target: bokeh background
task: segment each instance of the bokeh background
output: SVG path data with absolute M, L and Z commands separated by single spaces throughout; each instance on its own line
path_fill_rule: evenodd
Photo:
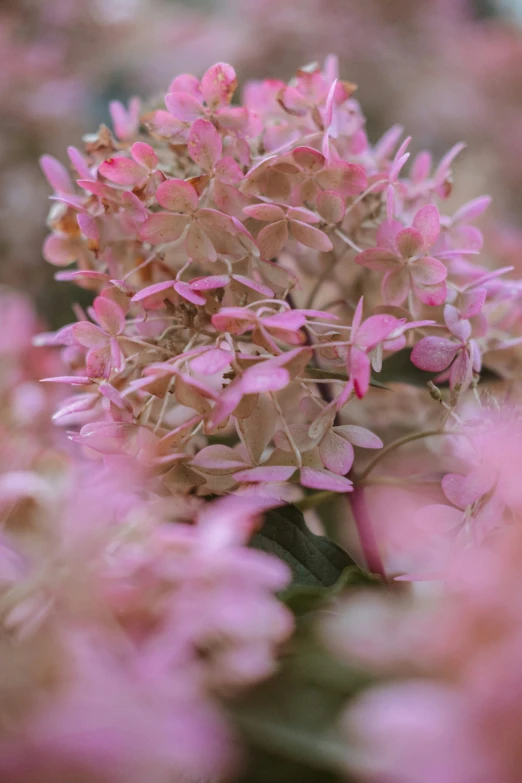
M 65 162 L 67 144 L 81 145 L 81 136 L 108 121 L 108 100 L 162 94 L 176 72 L 200 73 L 217 59 L 233 62 L 242 84 L 250 78 L 289 78 L 296 68 L 333 52 L 339 55 L 343 77 L 359 84 L 357 96 L 367 116 L 371 141 L 396 122 L 413 136 L 412 153 L 427 147 L 439 156 L 460 139 L 469 146 L 459 162 L 459 201 L 486 192 L 495 197 L 486 229 L 486 249 L 493 248 L 495 266 L 510 263 L 522 268 L 522 0 L 211 0 L 0 0 L 0 284 L 26 290 L 50 326 L 66 320 L 70 291 L 53 281 L 53 270 L 42 261 L 41 249 L 48 206 L 48 187 L 38 167 L 38 156 L 47 151 Z

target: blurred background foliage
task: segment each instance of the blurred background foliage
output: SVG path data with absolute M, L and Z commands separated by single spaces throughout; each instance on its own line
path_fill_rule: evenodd
M 108 120 L 107 105 L 110 99 L 126 100 L 134 94 L 144 97 L 164 94 L 171 79 L 179 72 L 200 73 L 218 59 L 233 62 L 242 83 L 251 78 L 289 78 L 300 65 L 319 60 L 331 51 L 340 57 L 342 76 L 360 85 L 357 94 L 367 116 L 371 141 L 396 122 L 413 135 L 412 152 L 427 147 L 439 155 L 461 138 L 469 147 L 459 162 L 459 200 L 488 191 L 495 199 L 485 240 L 495 247 L 495 265 L 509 263 L 521 266 L 522 233 L 518 225 L 522 186 L 522 9 L 520 0 L 261 0 L 46 0 L 0 0 L 0 283 L 30 292 L 41 314 L 54 326 L 69 319 L 70 289 L 53 281 L 54 270 L 41 262 L 49 190 L 38 168 L 38 157 L 46 151 L 66 162 L 66 146 L 81 143 L 81 137 Z

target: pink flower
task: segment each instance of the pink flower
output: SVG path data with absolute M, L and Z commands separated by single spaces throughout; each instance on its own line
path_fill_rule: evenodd
M 279 255 L 288 242 L 290 234 L 295 240 L 308 247 L 324 253 L 332 249 L 332 242 L 325 233 L 310 224 L 321 222 L 320 218 L 307 209 L 291 207 L 286 212 L 280 206 L 273 204 L 261 204 L 245 207 L 243 211 L 247 215 L 261 222 L 269 224 L 260 230 L 256 240 L 262 256 L 269 259 Z
M 430 336 L 422 338 L 414 348 L 411 357 L 413 363 L 422 370 L 439 373 L 446 371 L 442 378 L 448 377 L 452 391 L 457 395 L 462 394 L 469 386 L 473 377 L 473 372 L 480 373 L 481 363 L 481 356 L 480 349 L 476 341 L 471 338 L 472 329 L 469 320 L 461 318 L 457 309 L 451 305 L 446 305 L 444 312 L 444 317 L 447 328 L 455 339 L 451 340 L 445 338 Z
M 377 234 L 378 247 L 365 250 L 356 257 L 356 262 L 372 270 L 385 272 L 381 286 L 381 292 L 385 302 L 392 305 L 402 305 L 411 291 L 426 305 L 441 305 L 445 300 L 447 270 L 443 263 L 437 259 L 426 255 L 426 251 L 434 244 L 439 234 L 439 215 L 435 206 L 427 205 L 419 210 L 414 217 L 411 228 L 404 228 L 398 221 L 386 222 L 381 225 Z

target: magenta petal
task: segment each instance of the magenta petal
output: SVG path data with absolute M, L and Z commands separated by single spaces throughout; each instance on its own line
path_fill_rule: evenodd
M 165 291 L 169 289 L 172 289 L 175 281 L 169 280 L 171 281 L 164 281 L 149 286 L 143 289 L 137 293 L 133 296 L 131 301 L 136 302 L 142 301 L 149 297 Z
M 195 291 L 204 290 L 202 291 L 213 290 L 226 287 L 230 281 L 230 277 L 228 274 L 216 275 L 192 279 L 189 285 Z
M 348 479 L 342 476 L 336 475 L 327 470 L 318 469 L 307 467 L 303 467 L 300 471 L 300 483 L 304 486 L 313 489 L 330 491 L 344 493 L 353 491 L 353 483 Z
M 274 366 L 268 361 L 252 366 L 246 370 L 241 378 L 241 387 L 244 394 L 253 394 L 279 390 L 286 387 L 290 381 L 290 374 L 285 368 Z
M 429 336 L 421 339 L 414 347 L 411 356 L 411 360 L 415 366 L 422 370 L 433 372 L 441 372 L 446 369 L 455 357 L 460 345 L 447 339 L 434 336 Z
M 427 286 L 423 286 L 413 283 L 413 287 L 416 295 L 420 301 L 429 306 L 439 306 L 445 302 L 447 294 L 447 289 L 445 281 L 434 285 Z
M 188 93 L 180 92 L 173 92 L 165 96 L 165 104 L 170 113 L 179 120 L 186 122 L 192 122 L 204 116 L 205 112 L 204 108 L 198 100 Z
M 133 185 L 143 178 L 147 176 L 147 170 L 133 160 L 128 158 L 120 157 L 114 157 L 106 160 L 99 166 L 99 173 L 108 180 L 117 184 L 124 185 Z
M 465 348 L 461 348 L 458 353 L 451 367 L 449 379 L 450 388 L 458 393 L 463 392 L 468 388 L 472 380 L 472 364 L 470 356 L 468 352 Z
M 211 375 L 221 371 L 230 365 L 233 353 L 216 348 L 208 350 L 191 360 L 190 365 L 194 372 L 205 375 Z
M 374 315 L 365 320 L 357 330 L 355 335 L 351 338 L 357 346 L 370 350 L 388 337 L 398 326 L 400 322 L 395 317 L 388 315 Z
M 368 391 L 370 382 L 371 372 L 371 365 L 368 356 L 363 352 L 353 347 L 350 352 L 350 377 L 353 383 L 356 394 L 359 399 L 363 398 Z
M 234 474 L 234 478 L 239 482 L 259 483 L 264 482 L 279 482 L 289 480 L 296 470 L 296 466 L 261 466 L 255 468 L 242 471 Z
M 220 62 L 214 65 L 207 70 L 201 79 L 200 86 L 201 92 L 207 105 L 213 109 L 229 105 L 237 87 L 237 80 L 235 70 L 230 64 Z
M 204 305 L 206 301 L 205 297 L 195 292 L 189 284 L 182 281 L 176 281 L 173 287 L 176 292 L 183 298 L 195 305 L 200 306 Z

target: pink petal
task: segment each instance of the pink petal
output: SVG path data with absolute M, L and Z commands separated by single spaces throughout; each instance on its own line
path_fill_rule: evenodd
M 453 504 L 462 509 L 472 504 L 481 497 L 489 492 L 495 483 L 495 477 L 494 472 L 480 468 L 472 471 L 467 477 L 457 474 L 447 474 L 442 480 L 442 489 L 445 495 Z
M 422 370 L 433 372 L 440 372 L 446 369 L 454 359 L 459 349 L 459 345 L 447 339 L 435 336 L 429 336 L 421 339 L 414 347 L 411 356 L 411 360 L 415 366 Z
M 384 277 L 381 284 L 381 290 L 384 301 L 388 304 L 396 306 L 400 306 L 407 298 L 410 288 L 410 281 L 408 272 L 403 266 L 401 268 L 387 272 Z
M 188 93 L 180 92 L 172 92 L 165 96 L 165 104 L 170 113 L 179 120 L 186 122 L 192 122 L 204 116 L 205 110 L 199 101 Z
M 405 228 L 398 232 L 396 239 L 397 248 L 399 252 L 403 257 L 408 259 L 418 254 L 424 246 L 424 242 L 423 237 L 419 231 L 414 228 Z
M 378 449 L 383 447 L 383 443 L 380 438 L 368 429 L 355 425 L 340 425 L 335 427 L 334 431 L 342 437 L 349 441 L 354 446 L 365 448 Z
M 394 252 L 381 248 L 370 248 L 358 254 L 355 258 L 356 263 L 364 267 L 377 271 L 387 271 L 396 267 L 400 263 L 400 259 Z
M 290 207 L 287 211 L 287 216 L 289 219 L 298 221 L 307 224 L 312 224 L 321 222 L 318 215 L 314 212 L 303 207 Z
M 120 157 L 106 159 L 99 167 L 99 173 L 111 182 L 122 185 L 133 185 L 146 176 L 147 176 L 147 170 L 133 160 L 128 158 Z
M 77 214 L 77 222 L 83 234 L 89 239 L 95 241 L 99 240 L 100 234 L 98 226 L 95 219 L 91 215 L 84 213 Z
M 314 173 L 322 169 L 325 162 L 325 158 L 321 153 L 310 147 L 303 146 L 297 147 L 292 151 L 292 158 L 298 167 L 310 174 Z
M 299 221 L 291 220 L 290 224 L 292 236 L 303 245 L 321 252 L 327 252 L 332 250 L 333 246 L 329 237 L 317 228 Z
M 363 352 L 353 347 L 350 352 L 350 377 L 353 382 L 354 388 L 357 396 L 360 400 L 365 396 L 369 388 L 371 373 L 371 365 L 368 356 Z
M 108 338 L 106 333 L 96 325 L 86 321 L 82 321 L 72 326 L 72 332 L 78 343 L 85 347 L 90 348 L 98 346 L 104 346 L 108 343 Z
M 234 474 L 234 478 L 239 482 L 258 483 L 267 483 L 288 481 L 296 471 L 296 466 L 262 466 L 238 472 Z
M 109 110 L 117 138 L 123 140 L 127 140 L 133 137 L 137 133 L 139 126 L 140 102 L 138 98 L 134 97 L 129 102 L 128 109 L 119 101 L 111 101 L 109 104 Z
M 469 321 L 460 317 L 460 314 L 457 308 L 451 305 L 446 305 L 444 309 L 444 319 L 449 331 L 463 343 L 467 342 L 471 334 L 471 325 Z
M 235 71 L 233 67 L 226 63 L 218 63 L 206 71 L 201 80 L 200 85 L 200 89 L 207 105 L 213 109 L 229 105 L 237 88 L 237 80 Z
M 193 160 L 205 171 L 211 171 L 221 156 L 222 150 L 222 139 L 212 123 L 206 120 L 200 119 L 195 121 L 191 128 L 188 138 L 188 146 L 189 152 Z
M 40 379 L 40 382 L 44 383 L 55 383 L 73 385 L 87 385 L 91 384 L 91 379 L 86 376 L 55 376 L 57 377 L 44 378 Z
M 173 289 L 183 298 L 188 301 L 197 306 L 205 305 L 206 301 L 205 297 L 200 295 L 196 293 L 188 283 L 181 281 L 176 281 L 174 284 Z
M 460 349 L 451 367 L 449 380 L 450 388 L 458 393 L 464 392 L 469 386 L 472 380 L 472 367 L 471 358 L 467 350 L 463 349 Z
M 353 491 L 353 483 L 348 479 L 344 477 L 336 475 L 327 470 L 318 469 L 307 467 L 303 467 L 300 471 L 300 483 L 304 486 L 313 489 L 330 491 L 344 493 Z
M 446 283 L 443 281 L 441 283 L 429 286 L 421 286 L 414 282 L 413 283 L 413 287 L 416 295 L 420 301 L 429 306 L 438 306 L 444 303 L 446 299 L 447 293 Z
M 357 345 L 368 350 L 372 349 L 381 342 L 396 329 L 399 324 L 398 320 L 394 316 L 384 315 L 374 315 L 365 320 L 352 337 L 352 341 Z
M 343 198 L 338 194 L 333 191 L 327 191 L 322 192 L 319 196 L 317 202 L 317 210 L 327 223 L 332 224 L 340 223 L 344 216 L 345 212 L 345 203 Z
M 485 303 L 487 295 L 486 289 L 482 288 L 478 288 L 467 292 L 462 295 L 462 304 L 460 309 L 461 317 L 467 319 L 477 315 L 482 309 Z
M 149 144 L 142 142 L 135 142 L 131 148 L 131 154 L 136 162 L 145 168 L 152 171 L 156 168 L 159 162 L 157 155 L 153 148 Z
M 94 311 L 98 322 L 103 329 L 111 335 L 118 335 L 124 330 L 125 324 L 125 314 L 118 304 L 107 297 L 99 296 L 94 300 Z
M 468 202 L 458 209 L 453 216 L 452 221 L 453 225 L 465 223 L 473 220 L 480 216 L 490 205 L 492 200 L 490 196 L 482 196 Z
M 438 210 L 436 206 L 428 204 L 417 211 L 412 222 L 413 227 L 420 233 L 423 239 L 423 245 L 424 249 L 431 247 L 435 242 L 440 232 L 440 219 Z
M 43 155 L 40 159 L 40 166 L 48 182 L 56 193 L 74 194 L 74 186 L 67 170 L 57 159 L 49 155 Z
M 349 471 L 352 466 L 354 458 L 354 453 L 353 446 L 346 440 L 341 437 L 334 431 L 331 430 L 326 433 L 319 446 L 319 453 L 325 468 L 334 473 L 340 475 L 344 475 Z
M 122 194 L 121 200 L 126 214 L 133 220 L 139 223 L 144 223 L 149 214 L 140 199 L 133 193 L 129 191 L 127 191 Z
M 216 275 L 198 278 L 193 279 L 190 283 L 190 287 L 195 291 L 204 290 L 213 290 L 226 287 L 230 281 L 230 277 L 227 273 L 222 275 Z
M 243 334 L 247 331 L 251 330 L 257 323 L 257 316 L 250 310 L 238 307 L 231 307 L 229 308 L 222 308 L 219 313 L 212 316 L 212 323 L 218 331 L 227 332 L 231 334 Z
M 417 520 L 417 525 L 428 532 L 439 533 L 445 534 L 454 530 L 462 524 L 463 518 L 462 511 L 446 505 L 440 504 L 435 504 L 422 508 L 419 512 L 419 516 Z
M 244 394 L 253 394 L 279 390 L 284 388 L 289 384 L 291 379 L 288 371 L 282 367 L 274 367 L 269 360 L 248 368 L 243 374 L 241 378 L 241 388 Z
M 168 212 L 160 212 L 152 215 L 140 226 L 140 236 L 143 241 L 148 242 L 153 245 L 174 241 L 180 238 L 187 224 L 187 220 L 184 216 L 172 214 Z
M 83 179 L 93 179 L 92 173 L 88 165 L 83 156 L 77 148 L 73 146 L 69 146 L 67 149 L 69 159 L 79 175 Z
M 402 224 L 398 221 L 393 220 L 391 221 L 385 221 L 381 223 L 377 231 L 376 237 L 377 245 L 390 251 L 396 254 L 397 250 L 396 239 L 398 234 L 403 228 Z
M 170 179 L 162 183 L 157 189 L 156 196 L 158 203 L 167 210 L 184 214 L 190 214 L 197 209 L 199 200 L 196 190 L 190 183 L 180 179 Z
M 196 373 L 204 375 L 212 375 L 221 371 L 230 366 L 232 358 L 231 352 L 216 348 L 208 350 L 202 353 L 190 362 L 191 369 Z
M 79 250 L 78 245 L 71 240 L 67 235 L 51 234 L 45 240 L 42 252 L 46 261 L 56 266 L 67 266 L 78 260 Z
M 198 221 L 193 221 L 190 225 L 185 242 L 185 249 L 190 258 L 194 261 L 203 263 L 208 261 L 213 263 L 217 258 L 217 253 L 211 241 Z
M 268 259 L 277 257 L 288 241 L 288 226 L 286 220 L 282 220 L 265 226 L 259 233 L 257 237 L 257 243 L 262 255 Z
M 408 266 L 415 285 L 425 286 L 429 286 L 438 284 L 444 281 L 447 277 L 447 268 L 442 262 L 435 258 L 425 256 L 413 262 Z
M 238 452 L 225 445 L 215 444 L 206 447 L 199 451 L 191 461 L 191 465 L 195 467 L 215 475 L 232 473 L 245 467 L 245 461 Z
M 299 330 L 306 322 L 306 317 L 302 312 L 291 310 L 287 311 L 263 318 L 263 324 L 266 328 L 271 329 L 279 328 L 294 331 Z
M 168 290 L 173 290 L 174 283 L 175 281 L 171 280 L 169 281 L 163 281 L 146 287 L 135 294 L 130 301 L 135 302 L 142 302 L 152 297 L 155 297 Z M 163 301 L 163 298 L 168 299 L 166 295 L 160 299 Z
M 109 344 L 104 346 L 94 347 L 89 350 L 86 357 L 86 367 L 87 375 L 92 379 L 109 378 L 112 367 L 112 358 Z
M 254 205 L 248 206 L 243 209 L 244 214 L 263 222 L 270 222 L 270 223 L 284 220 L 285 214 L 284 210 L 279 206 L 271 204 L 258 204 Z
M 269 287 L 262 284 L 252 279 L 242 275 L 235 274 L 231 276 L 233 279 L 242 285 L 249 288 L 257 293 L 261 294 L 263 296 L 270 298 L 274 297 L 274 292 Z

